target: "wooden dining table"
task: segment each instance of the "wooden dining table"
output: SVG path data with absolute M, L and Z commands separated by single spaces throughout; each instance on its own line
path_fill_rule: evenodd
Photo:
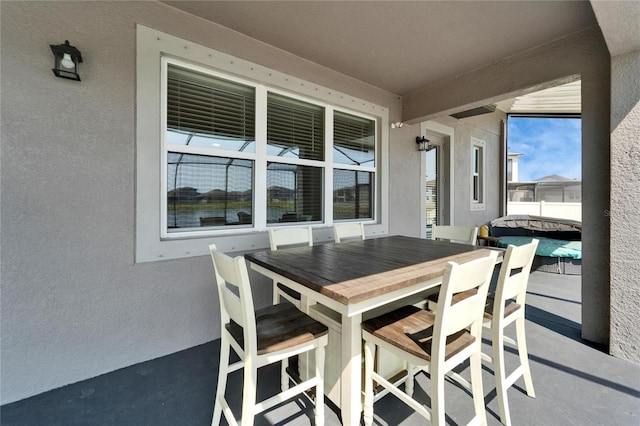
M 339 349 L 337 367 L 339 371 L 339 395 L 334 401 L 341 411 L 343 425 L 359 425 L 362 408 L 362 384 L 361 325 L 363 317 L 391 305 L 400 303 L 437 286 L 441 283 L 447 262 L 462 263 L 489 255 L 490 248 L 403 236 L 388 236 L 379 238 L 321 245 L 254 252 L 244 255 L 252 269 L 285 285 L 301 294 L 301 309 L 318 319 L 322 318 L 321 312 L 332 312 L 336 314 L 339 330 Z

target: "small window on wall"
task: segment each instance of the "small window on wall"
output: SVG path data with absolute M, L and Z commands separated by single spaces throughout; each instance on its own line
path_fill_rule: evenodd
M 475 138 L 471 138 L 471 186 L 470 190 L 471 196 L 470 211 L 485 210 L 485 141 Z

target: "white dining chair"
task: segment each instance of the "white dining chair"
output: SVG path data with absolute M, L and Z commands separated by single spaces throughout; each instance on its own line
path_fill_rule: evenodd
M 209 248 L 214 267 L 220 303 L 221 323 L 221 343 L 218 379 L 212 422 L 212 426 L 218 426 L 223 413 L 229 424 L 253 425 L 255 415 L 301 393 L 307 395 L 306 391 L 315 387 L 315 425 L 324 424 L 324 353 L 328 338 L 328 328 L 286 302 L 255 311 L 245 259 L 241 256 L 232 258 L 217 250 L 215 245 L 210 245 Z M 315 351 L 315 375 L 285 391 L 256 403 L 257 379 L 257 370 L 261 367 L 310 351 Z M 229 374 L 244 367 L 242 407 L 240 422 L 236 420 L 225 397 L 227 378 Z M 229 365 L 230 348 L 240 357 L 239 361 Z
M 313 246 L 313 236 L 311 227 L 300 228 L 286 227 L 287 228 L 270 229 L 268 231 L 271 250 L 275 251 L 281 248 L 297 246 Z M 298 308 L 300 308 L 301 300 L 300 294 L 281 283 L 273 280 L 273 304 L 279 303 L 283 297 Z
M 431 240 L 448 240 L 452 242 L 467 243 L 465 244 L 476 245 L 477 241 L 478 227 L 465 227 L 457 226 L 433 225 L 431 232 Z
M 435 425 L 445 425 L 444 398 L 444 379 L 447 372 L 469 359 L 475 415 L 471 423 L 486 424 L 486 417 L 482 382 L 481 359 L 481 332 L 484 308 L 491 278 L 498 252 L 492 252 L 489 256 L 462 264 L 448 263 L 440 290 L 440 302 L 436 314 L 413 306 L 406 306 L 390 313 L 365 321 L 362 326 L 365 346 L 365 378 L 364 423 L 369 426 L 373 423 L 374 381 L 393 394 Z M 408 362 L 405 392 L 374 371 L 374 351 L 378 348 L 382 348 Z M 430 388 L 431 408 L 412 398 L 414 375 L 419 369 L 430 373 Z M 463 292 L 474 292 L 460 303 L 452 303 L 453 296 Z
M 491 329 L 492 351 L 492 357 L 484 354 L 482 358 L 492 363 L 494 372 L 501 422 L 505 425 L 511 425 L 507 391 L 520 376 L 524 378 L 526 391 L 528 396 L 535 398 L 526 342 L 525 327 L 525 302 L 528 283 L 531 269 L 538 243 L 538 239 L 533 239 L 531 243 L 520 246 L 509 245 L 504 256 L 495 293 L 488 296 L 483 327 Z M 519 366 L 507 376 L 505 366 L 505 342 L 516 345 L 519 357 Z M 512 339 L 504 334 L 505 327 L 515 322 L 516 328 L 516 340 Z
M 484 314 L 483 327 L 491 331 L 492 356 L 482 353 L 482 359 L 492 364 L 496 385 L 496 390 L 499 407 L 501 422 L 506 425 L 511 425 L 510 414 L 508 403 L 507 391 L 520 377 L 524 378 L 526 391 L 528 396 L 535 398 L 535 394 L 528 359 L 525 330 L 525 300 L 529 277 L 537 246 L 539 240 L 533 239 L 531 243 L 520 246 L 509 245 L 504 255 L 500 270 L 495 293 L 488 295 Z M 505 342 L 516 346 L 519 358 L 519 365 L 507 377 L 505 363 Z M 429 295 L 428 302 L 429 311 L 435 311 L 438 305 L 439 295 Z M 516 339 L 512 339 L 504 334 L 505 327 L 516 322 Z M 455 372 L 448 375 L 469 390 L 470 384 Z M 454 297 L 454 304 L 466 298 L 471 293 L 460 293 Z
M 313 242 L 312 227 L 285 227 L 287 228 L 269 229 L 269 238 L 271 250 L 275 251 L 281 248 L 297 246 L 312 246 Z M 294 305 L 297 309 L 301 309 L 301 295 L 297 292 L 289 287 L 273 279 L 273 304 L 276 305 L 283 299 Z M 289 386 L 289 378 L 287 370 L 289 366 L 288 360 L 286 359 L 281 362 L 281 388 L 284 392 Z
M 355 239 L 364 240 L 365 236 L 364 226 L 362 222 L 351 222 L 347 223 L 339 223 L 333 225 L 334 240 L 337 244 L 346 240 L 351 240 Z

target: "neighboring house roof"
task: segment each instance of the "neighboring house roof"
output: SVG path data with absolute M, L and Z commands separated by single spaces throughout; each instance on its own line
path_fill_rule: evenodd
M 568 178 L 555 174 L 551 175 L 549 175 L 535 180 L 535 182 L 558 182 L 575 181 L 575 179 L 572 179 Z

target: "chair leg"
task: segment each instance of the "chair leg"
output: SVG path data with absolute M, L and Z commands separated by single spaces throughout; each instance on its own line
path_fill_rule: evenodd
M 220 424 L 223 406 L 222 401 L 224 398 L 227 379 L 227 374 L 229 363 L 230 346 L 223 335 L 221 341 L 220 356 L 217 388 L 214 403 L 214 408 L 212 422 L 212 426 L 216 426 Z
M 288 389 L 289 387 L 289 379 L 288 375 L 287 370 L 289 364 L 289 360 L 290 359 L 286 358 L 281 361 L 281 390 L 284 391 Z
M 496 391 L 499 405 L 500 417 L 502 423 L 507 426 L 510 426 L 510 416 L 508 404 L 507 389 L 505 385 L 506 375 L 504 359 L 504 349 L 503 330 L 500 324 L 494 323 L 492 326 L 492 343 L 493 361 L 492 361 L 496 385 Z
M 241 426 L 252 426 L 254 422 L 257 387 L 257 367 L 254 359 L 248 357 L 245 359 L 244 370 L 243 393 L 241 421 Z
M 371 426 L 373 422 L 373 377 L 372 379 L 374 357 L 373 356 L 373 344 L 365 339 L 364 349 L 365 361 L 365 378 L 364 389 L 365 393 L 364 398 L 364 422 L 365 426 Z
M 478 343 L 476 352 L 471 356 L 470 361 L 471 386 L 475 412 L 475 417 L 480 419 L 482 425 L 487 425 L 482 378 L 481 347 Z
M 324 372 L 325 350 L 324 346 L 318 346 L 315 351 L 316 378 L 317 382 L 316 386 L 315 409 L 315 426 L 324 426 Z
M 405 383 L 405 392 L 408 396 L 412 397 L 413 396 L 414 388 L 414 377 L 416 373 L 416 367 L 409 363 L 407 363 L 407 369 L 406 367 L 407 375 Z
M 277 282 L 275 281 L 273 281 L 273 305 L 275 305 L 279 303 L 280 301 L 280 296 L 278 290 Z
M 445 375 L 437 361 L 431 364 L 430 378 L 431 402 L 431 422 L 433 426 L 444 426 L 445 424 L 444 386 L 444 377 Z
M 516 320 L 517 344 L 520 362 L 524 369 L 523 376 L 528 397 L 536 398 L 532 380 L 531 372 L 529 364 L 525 332 L 525 319 L 524 316 Z

